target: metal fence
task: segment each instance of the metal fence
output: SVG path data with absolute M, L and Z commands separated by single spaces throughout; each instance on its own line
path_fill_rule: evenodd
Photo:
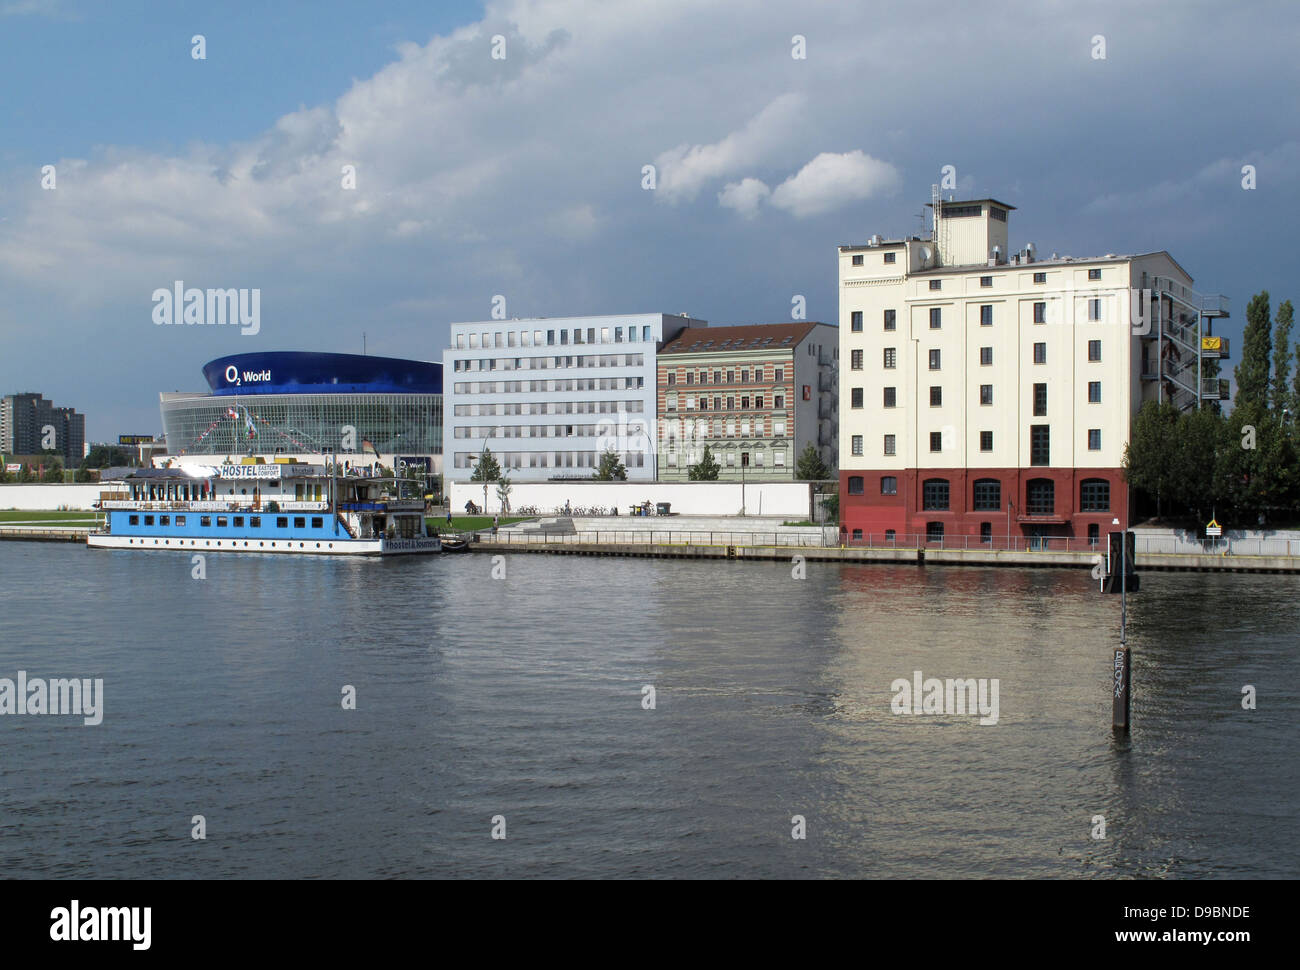
M 820 533 L 692 531 L 680 530 L 583 530 L 567 534 L 527 532 L 503 529 L 494 537 L 485 531 L 483 536 L 499 543 L 526 545 L 568 544 L 782 547 L 813 547 L 888 550 L 893 549 L 966 550 L 1004 552 L 1043 553 L 1054 552 L 1106 555 L 1105 540 L 1071 537 L 978 536 L 968 535 L 934 537 L 924 534 L 866 534 L 859 537 L 843 537 L 829 529 Z M 1147 554 L 1300 557 L 1300 539 L 1272 538 L 1227 538 L 1192 541 L 1173 536 L 1138 536 L 1135 543 L 1137 556 Z

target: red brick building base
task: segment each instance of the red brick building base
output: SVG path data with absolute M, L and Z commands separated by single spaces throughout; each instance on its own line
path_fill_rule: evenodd
M 1112 523 L 1117 517 L 1124 528 L 1129 524 L 1127 486 L 1120 468 L 1032 468 L 870 470 L 850 469 L 840 471 L 840 528 L 845 540 L 883 538 L 892 530 L 896 536 L 935 534 L 939 523 L 945 539 L 990 534 L 996 538 L 1015 537 L 1088 538 L 1093 525 L 1101 538 L 1116 527 Z M 1081 484 L 1098 480 L 1109 483 L 1109 501 L 1106 510 L 1081 511 Z M 986 480 L 1001 484 L 998 510 L 975 510 L 974 483 Z M 924 509 L 924 490 L 926 481 L 948 481 L 948 509 Z M 1028 498 L 1029 482 L 1046 479 L 1053 483 L 1051 509 L 1030 508 Z M 896 493 L 887 494 L 889 482 L 881 479 L 895 478 Z

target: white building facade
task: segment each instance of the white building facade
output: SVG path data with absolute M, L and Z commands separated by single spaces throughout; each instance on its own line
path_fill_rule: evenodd
M 514 482 L 590 478 L 600 464 L 600 455 L 611 448 L 621 456 L 631 481 L 655 480 L 656 372 L 658 349 L 687 327 L 706 327 L 707 323 L 684 315 L 634 314 L 622 315 L 501 320 L 451 324 L 451 347 L 444 352 L 444 471 L 447 481 L 468 481 L 481 452 L 487 447 Z
M 1195 295 L 1191 278 L 1167 252 L 1085 258 L 1039 258 L 1032 245 L 1008 255 L 1008 216 L 1013 207 L 992 199 L 940 202 L 930 239 L 881 240 L 839 247 L 841 394 L 840 414 L 841 520 L 847 541 L 923 535 L 928 542 L 1000 543 L 1006 539 L 1100 539 L 1116 520 L 1128 524 L 1128 500 L 1122 465 L 1132 419 L 1144 400 L 1167 398 L 1186 409 L 1227 395 L 1209 361 L 1227 355 L 1226 341 L 1212 336 L 1213 320 L 1227 315 L 1226 300 Z

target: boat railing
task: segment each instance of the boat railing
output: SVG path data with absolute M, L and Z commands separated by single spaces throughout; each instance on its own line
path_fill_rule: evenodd
M 106 510 L 123 510 L 153 512 L 224 512 L 267 513 L 270 502 L 276 502 L 281 512 L 325 511 L 329 509 L 328 501 L 286 501 L 271 499 L 256 503 L 249 499 L 244 501 L 219 501 L 207 500 L 185 501 L 149 501 L 117 500 L 100 502 L 99 507 Z

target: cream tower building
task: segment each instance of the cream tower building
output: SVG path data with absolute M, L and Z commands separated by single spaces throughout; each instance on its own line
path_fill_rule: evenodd
M 1213 320 L 1227 316 L 1227 300 L 1195 293 L 1192 279 L 1167 252 L 1042 259 L 1031 244 L 1010 254 L 1009 219 L 1014 207 L 992 198 L 944 202 L 935 195 L 931 238 L 881 239 L 839 247 L 840 335 L 840 465 L 841 519 L 846 542 L 906 541 L 904 536 L 921 536 L 929 543 L 1003 545 L 1008 541 L 1060 548 L 1063 540 L 1096 541 L 1117 519 L 1128 524 L 1128 500 L 1121 466 L 1133 416 L 1144 400 L 1168 398 L 1184 409 L 1226 397 L 1226 383 L 1217 378 L 1217 360 L 1227 355 L 1227 341 L 1213 334 Z

